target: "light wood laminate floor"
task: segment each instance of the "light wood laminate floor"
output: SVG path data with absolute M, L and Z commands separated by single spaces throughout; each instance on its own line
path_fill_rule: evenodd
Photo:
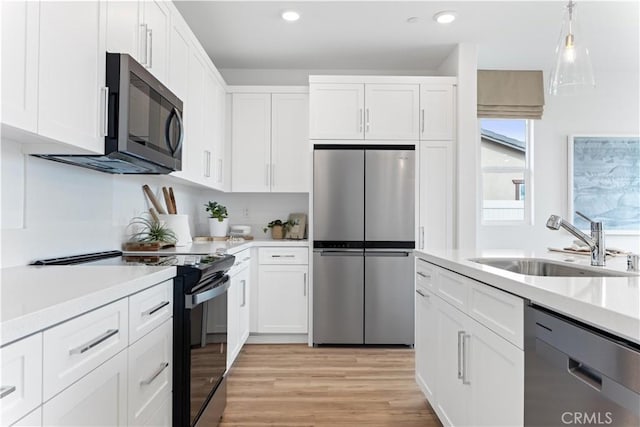
M 254 345 L 244 346 L 228 378 L 228 402 L 220 427 L 243 426 L 384 426 L 417 426 L 428 427 L 441 425 L 416 384 L 414 378 L 414 351 L 409 349 L 385 348 L 311 348 L 306 345 Z

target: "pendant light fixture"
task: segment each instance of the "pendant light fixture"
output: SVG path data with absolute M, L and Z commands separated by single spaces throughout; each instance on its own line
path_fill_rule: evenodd
M 584 40 L 579 30 L 577 22 L 577 13 L 576 2 L 570 0 L 566 7 L 564 18 L 556 50 L 556 59 L 554 68 L 551 74 L 549 85 L 549 93 L 552 95 L 573 95 L 579 93 L 581 90 L 595 87 L 595 82 L 593 72 L 588 50 L 584 44 Z

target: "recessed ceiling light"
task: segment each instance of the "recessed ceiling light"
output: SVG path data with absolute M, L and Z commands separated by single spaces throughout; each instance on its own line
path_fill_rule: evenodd
M 456 19 L 456 12 L 452 11 L 443 11 L 436 13 L 433 17 L 433 19 L 437 22 L 441 24 L 448 24 L 452 22 Z
M 285 20 L 291 22 L 297 21 L 300 17 L 300 15 L 298 12 L 294 11 L 284 11 L 281 16 Z

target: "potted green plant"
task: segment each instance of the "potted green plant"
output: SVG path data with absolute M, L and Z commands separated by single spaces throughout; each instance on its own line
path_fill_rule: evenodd
M 138 242 L 158 242 L 170 244 L 175 244 L 178 240 L 174 231 L 169 228 L 163 223 L 152 218 L 148 218 L 142 216 L 138 217 L 134 217 L 129 224 L 130 227 L 135 227 L 137 231 L 131 235 L 131 240 Z
M 292 222 L 288 221 L 284 221 L 277 219 L 268 223 L 266 227 L 262 231 L 266 233 L 268 229 L 271 229 L 271 233 L 272 239 L 276 240 L 283 239 L 286 231 L 288 231 L 293 224 Z
M 204 205 L 206 209 L 205 209 L 209 214 L 209 225 L 210 235 L 213 237 L 224 237 L 227 235 L 228 225 L 228 212 L 226 207 L 214 201 L 210 201 Z

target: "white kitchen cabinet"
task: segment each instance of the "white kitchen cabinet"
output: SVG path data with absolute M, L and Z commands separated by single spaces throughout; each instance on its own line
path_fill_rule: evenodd
M 155 0 L 146 0 L 141 2 L 141 10 L 140 10 L 142 33 L 140 51 L 141 62 L 159 81 L 166 82 L 168 62 L 168 40 L 170 24 L 170 12 L 167 6 L 163 1 Z
M 173 311 L 173 279 L 135 294 L 129 298 L 129 344 L 132 344 L 172 317 Z
M 230 272 L 231 285 L 228 291 L 227 306 L 227 348 L 227 367 L 229 370 L 249 336 L 250 292 L 249 282 L 250 276 L 250 253 L 248 249 L 236 254 L 236 261 Z
M 54 397 L 43 404 L 43 426 L 87 426 L 91 425 L 114 426 L 127 426 L 127 351 L 122 351 Z
M 234 93 L 232 100 L 232 177 L 231 184 L 233 192 L 309 192 L 309 178 L 310 156 L 308 137 L 308 95 L 303 93 Z
M 185 103 L 188 97 L 189 73 L 188 67 L 189 63 L 190 47 L 190 32 L 187 25 L 180 16 L 173 14 L 169 34 L 169 45 L 168 58 L 169 56 L 167 85 L 172 92 Z
M 310 99 L 310 127 L 309 131 L 311 139 L 327 139 L 358 140 L 364 138 L 364 113 L 365 93 L 363 84 L 354 84 L 340 83 L 336 84 L 326 83 L 311 84 L 309 93 Z
M 248 339 L 250 332 L 250 271 L 248 268 L 239 273 L 236 279 L 240 285 L 239 290 L 239 324 L 238 333 L 240 345 L 239 346 L 239 351 Z
M 37 427 L 42 426 L 42 409 L 43 408 L 39 407 L 15 423 L 10 426 L 12 427 Z M 4 422 L 4 417 L 3 420 Z
M 437 367 L 437 350 L 439 346 L 436 327 L 416 327 L 415 347 L 416 379 L 419 386 L 429 401 L 433 401 L 434 397 L 438 372 Z M 416 325 L 436 325 L 437 320 L 437 316 L 435 295 L 422 286 L 416 286 L 416 305 L 415 309 Z
M 395 84 L 369 83 L 365 84 L 343 83 L 311 83 L 310 88 L 310 139 L 367 140 L 419 140 L 419 108 L 420 92 L 418 84 Z
M 90 2 L 40 2 L 39 62 L 38 101 L 38 134 L 73 146 L 78 152 L 104 154 L 105 115 L 106 93 L 105 87 L 106 33 L 106 1 L 94 1 Z
M 1 364 L 0 377 L 0 415 L 3 425 L 10 425 L 36 408 L 41 404 L 42 388 L 42 334 L 39 333 L 8 345 L 0 349 L 0 360 Z
M 463 355 L 462 342 L 465 337 L 468 318 L 465 314 L 440 299 L 436 304 L 437 351 L 437 386 L 436 405 L 444 425 L 455 426 L 466 426 L 471 424 L 469 417 L 469 402 L 471 389 L 463 381 Z
M 205 171 L 204 175 L 205 179 L 205 184 L 209 187 L 220 190 L 224 189 L 223 173 L 224 145 L 224 101 L 226 94 L 224 89 L 212 71 L 207 67 L 205 74 L 204 89 L 205 96 L 204 101 L 204 133 L 205 137 L 203 142 L 205 149 Z
M 162 404 L 171 396 L 172 384 L 172 369 L 173 365 L 172 356 L 173 349 L 172 332 L 172 325 L 173 319 L 169 318 L 161 325 L 133 344 L 128 350 L 128 419 L 129 425 L 148 425 L 146 420 L 153 418 L 156 413 L 163 412 Z
M 365 110 L 364 125 L 365 139 L 378 140 L 419 140 L 419 116 L 420 96 L 419 85 L 415 84 L 365 84 Z
M 454 137 L 455 115 L 454 86 L 451 84 L 420 84 L 420 140 L 451 141 Z
M 307 333 L 308 301 L 308 265 L 259 265 L 257 293 L 258 309 L 258 333 Z
M 418 166 L 418 199 L 419 206 L 418 227 L 418 249 L 452 249 L 454 238 L 454 211 L 453 207 L 454 199 L 454 149 L 450 141 L 424 141 L 419 143 Z
M 240 292 L 241 292 L 239 283 L 235 278 L 231 278 L 231 283 L 229 288 L 227 291 L 227 347 L 227 369 L 231 368 L 240 349 L 240 332 L 239 318 Z
M 1 31 L 2 69 L 2 123 L 32 132 L 37 132 L 38 72 L 39 13 L 40 2 L 2 2 L 2 27 Z
M 142 35 L 142 30 L 140 24 L 140 15 L 141 1 L 108 1 L 106 6 L 107 10 L 107 34 L 106 47 L 108 52 L 113 53 L 127 53 L 140 63 L 141 58 L 140 45 L 141 37 L 146 37 L 146 33 Z

